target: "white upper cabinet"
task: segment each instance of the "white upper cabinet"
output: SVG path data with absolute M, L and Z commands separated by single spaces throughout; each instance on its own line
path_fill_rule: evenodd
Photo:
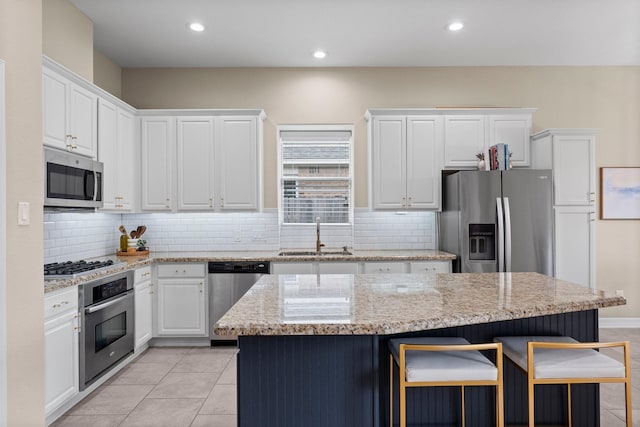
M 219 161 L 217 167 L 220 186 L 218 203 L 221 210 L 255 210 L 259 208 L 259 185 L 261 172 L 259 146 L 259 133 L 261 128 L 258 124 L 258 117 L 225 116 L 219 118 L 219 136 L 217 140 L 218 154 Z
M 437 116 L 397 115 L 372 115 L 370 128 L 371 166 L 371 180 L 373 205 L 374 209 L 435 209 L 439 207 L 439 149 L 442 137 L 442 118 Z
M 258 210 L 261 205 L 261 157 L 263 112 L 259 110 L 209 110 L 205 111 L 187 110 L 155 110 L 151 113 L 141 111 L 142 145 L 142 210 L 210 211 L 237 210 Z M 159 111 L 172 115 L 155 116 Z
M 214 210 L 214 142 L 215 126 L 213 117 L 177 117 L 177 148 L 178 210 Z
M 513 167 L 526 167 L 530 165 L 530 137 L 532 122 L 531 114 L 508 114 L 506 115 L 491 115 L 488 117 L 489 137 L 487 147 L 499 143 L 507 143 L 511 154 L 511 163 Z
M 97 154 L 97 112 L 98 96 L 54 71 L 44 67 L 43 72 L 43 141 L 46 145 L 94 158 Z
M 137 186 L 139 170 L 136 137 L 136 123 L 134 115 L 130 112 L 104 99 L 100 99 L 98 109 L 99 130 L 98 135 L 98 160 L 104 164 L 103 199 L 104 203 L 103 210 L 131 211 L 134 207 L 134 190 Z
M 175 143 L 175 117 L 142 117 L 140 122 L 141 128 L 141 167 L 142 189 L 141 206 L 143 210 L 169 211 L 173 209 L 173 189 L 172 185 L 174 173 Z
M 378 117 L 373 116 L 372 121 L 372 128 L 373 132 L 371 143 L 372 169 L 372 185 L 373 205 L 374 209 L 400 209 L 405 207 L 406 203 L 406 116 L 384 116 Z
M 517 109 L 509 109 L 473 110 L 475 114 L 445 114 L 444 163 L 445 168 L 456 169 L 463 169 L 476 168 L 478 160 L 477 154 L 484 153 L 487 148 L 498 143 L 508 144 L 511 155 L 511 162 L 513 167 L 530 167 L 530 137 L 532 122 L 532 115 L 535 109 Z
M 407 116 L 407 207 L 412 208 L 439 208 L 440 171 L 439 150 L 442 139 L 442 118 L 426 116 Z
M 554 205 L 565 206 L 586 206 L 595 204 L 596 186 L 595 149 L 595 138 L 597 131 L 592 129 L 551 129 L 535 134 L 532 138 L 532 147 L 533 167 L 540 169 L 553 169 L 554 191 Z
M 485 129 L 486 117 L 483 115 L 446 115 L 445 120 L 444 159 L 445 166 L 452 168 L 477 168 L 477 160 L 476 154 L 484 152 L 485 142 Z

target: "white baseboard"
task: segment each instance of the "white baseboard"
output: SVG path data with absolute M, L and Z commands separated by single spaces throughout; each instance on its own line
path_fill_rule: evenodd
M 599 318 L 599 328 L 640 328 L 640 318 Z

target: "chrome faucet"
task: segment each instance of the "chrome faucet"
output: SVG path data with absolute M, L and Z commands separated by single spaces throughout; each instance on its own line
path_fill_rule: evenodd
M 325 246 L 325 245 L 321 243 L 320 236 L 320 217 L 316 217 L 316 253 L 320 254 L 321 252 L 321 248 Z

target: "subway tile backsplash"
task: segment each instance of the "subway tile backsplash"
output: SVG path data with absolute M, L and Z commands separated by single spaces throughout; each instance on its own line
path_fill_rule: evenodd
M 118 229 L 121 215 L 89 212 L 84 213 L 54 212 L 44 212 L 44 262 L 48 263 L 72 260 L 72 261 L 102 256 L 115 253 L 118 247 L 118 240 L 120 233 Z
M 144 237 L 152 251 L 239 251 L 244 250 L 275 251 L 281 248 L 315 249 L 315 225 L 295 227 L 279 227 L 277 209 L 267 209 L 259 213 L 153 213 L 131 214 L 102 213 L 46 212 L 44 216 L 44 263 L 91 258 L 114 254 L 118 246 L 120 232 L 117 227 L 122 223 L 128 231 L 142 224 L 148 226 Z M 322 225 L 320 237 L 327 248 L 339 248 L 343 246 L 361 250 L 436 249 L 436 214 L 432 212 L 386 212 L 370 211 L 364 208 L 355 210 L 354 226 Z

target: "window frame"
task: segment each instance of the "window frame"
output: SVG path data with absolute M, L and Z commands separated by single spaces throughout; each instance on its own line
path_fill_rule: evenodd
M 283 131 L 309 131 L 307 132 L 337 131 L 350 132 L 349 147 L 349 172 L 348 176 L 349 188 L 348 222 L 344 223 L 321 223 L 327 226 L 353 226 L 354 214 L 354 166 L 355 162 L 354 155 L 354 126 L 346 124 L 300 124 L 296 125 L 277 125 L 277 160 L 278 164 L 277 173 L 277 192 L 278 222 L 281 227 L 307 227 L 315 223 L 284 223 L 283 196 L 283 183 L 285 179 L 283 172 L 283 147 L 281 135 Z

